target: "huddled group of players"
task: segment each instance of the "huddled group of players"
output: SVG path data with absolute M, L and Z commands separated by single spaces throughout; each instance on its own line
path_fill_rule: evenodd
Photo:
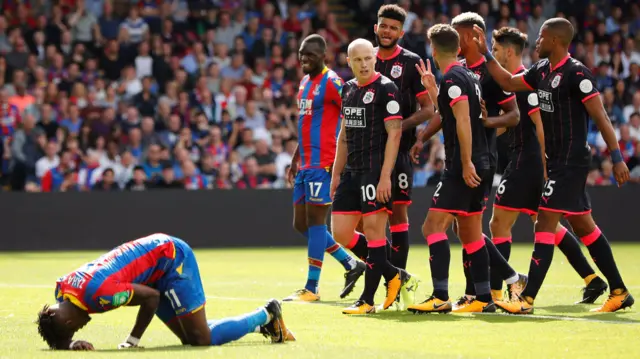
M 348 49 L 348 61 L 355 78 L 345 83 L 325 65 L 326 41 L 316 34 L 304 39 L 298 54 L 305 75 L 299 86 L 299 143 L 288 177 L 294 185 L 294 228 L 308 238 L 308 276 L 306 286 L 283 300 L 320 301 L 318 286 L 325 251 L 345 267 L 345 285 L 339 297 L 346 298 L 364 273 L 364 288 L 357 302 L 342 311 L 346 314 L 368 314 L 394 306 L 416 313 L 443 312 L 495 312 L 497 307 L 512 314 L 533 314 L 533 304 L 551 263 L 557 245 L 586 284 L 581 303 L 592 303 L 609 288 L 611 293 L 601 306 L 591 311 L 612 312 L 632 306 L 634 301 L 621 278 L 608 241 L 593 220 L 585 185 L 591 154 L 586 140 L 588 117 L 594 119 L 611 153 L 616 181 L 621 185 L 630 178 L 610 122 L 604 109 L 590 71 L 567 53 L 575 31 L 569 21 L 559 18 L 550 19 L 543 24 L 535 47 L 542 59 L 525 71 L 521 56 L 528 38 L 514 28 L 502 28 L 493 32 L 492 52 L 487 49 L 484 20 L 476 13 L 464 13 L 454 18 L 451 25 L 439 24 L 428 29 L 435 64 L 443 74 L 438 84 L 429 63 L 398 45 L 407 13 L 395 4 L 381 7 L 374 29 L 379 47 L 364 39 L 353 40 Z M 72 337 L 91 320 L 90 314 L 109 311 L 124 306 L 140 306 L 133 329 L 119 348 L 134 348 L 156 314 L 185 345 L 221 345 L 255 332 L 280 343 L 296 339 L 284 323 L 280 301 L 270 300 L 264 307 L 242 316 L 214 321 L 206 319 L 204 292 L 196 259 L 190 247 L 178 238 L 158 233 L 124 244 L 59 279 L 55 288 L 56 304 L 42 308 L 38 314 L 38 331 L 51 349 L 93 350 L 93 344 Z M 425 301 L 415 304 L 416 278 L 406 271 L 409 246 L 407 209 L 411 203 L 412 167 L 425 142 L 442 129 L 444 137 L 446 168 L 436 188 L 422 230 L 428 245 L 433 292 Z M 511 229 L 520 213 L 528 214 L 534 222 L 534 247 L 528 275 L 520 274 L 510 267 Z M 463 246 L 463 264 L 467 284 L 464 296 L 453 302 L 448 289 L 451 254 L 446 232 L 452 225 Z M 498 163 L 497 136 L 509 143 L 509 161 L 495 196 L 490 238 L 482 233 L 482 218 Z M 581 251 L 577 234 L 607 281 L 597 276 Z M 383 276 L 386 289 L 385 302 L 376 308 L 373 299 Z M 328 231 L 325 219 L 331 207 L 332 231 Z M 570 223 L 573 233 L 559 223 L 562 216 Z M 416 127 L 428 121 L 423 131 L 416 135 Z M 385 235 L 388 222 L 392 237 L 389 242 Z M 506 298 L 501 290 L 503 280 L 508 286 Z
M 357 302 L 342 311 L 346 314 L 375 313 L 374 296 L 382 276 L 385 280 L 386 294 L 382 310 L 394 304 L 413 312 L 493 312 L 498 307 L 511 314 L 532 314 L 534 301 L 550 266 L 555 246 L 559 247 L 586 285 L 581 303 L 592 303 L 609 288 L 609 298 L 593 312 L 611 312 L 632 306 L 634 301 L 621 278 L 608 241 L 593 220 L 585 184 L 591 156 L 586 137 L 588 117 L 593 118 L 611 152 L 617 184 L 625 184 L 629 175 L 590 70 L 567 53 L 575 31 L 569 21 L 561 18 L 549 19 L 542 27 L 535 47 L 542 59 L 525 71 L 521 55 L 527 44 L 527 35 L 507 26 L 493 32 L 492 52 L 487 48 L 484 19 L 476 13 L 466 12 L 454 18 L 451 25 L 438 24 L 427 31 L 436 65 L 443 75 L 438 85 L 429 63 L 398 45 L 407 13 L 396 5 L 381 6 L 374 29 L 378 47 L 361 38 L 348 45 L 348 62 L 355 78 L 345 83 L 324 65 L 325 40 L 314 34 L 304 39 L 299 54 L 304 76 L 298 91 L 300 142 L 288 177 L 294 184 L 294 228 L 308 238 L 309 275 L 305 287 L 283 300 L 319 301 L 318 282 L 325 252 L 332 254 L 345 268 L 345 285 L 340 297 L 347 296 L 364 273 L 364 289 Z M 436 187 L 422 231 L 428 245 L 433 293 L 418 305 L 411 299 L 419 282 L 405 270 L 409 246 L 407 209 L 411 202 L 412 166 L 427 140 L 442 129 L 444 137 L 446 169 Z M 510 266 L 511 230 L 520 212 L 529 215 L 534 223 L 534 248 L 528 275 L 520 274 Z M 465 295 L 452 302 L 448 289 L 450 250 L 446 232 L 451 226 L 463 245 L 462 256 L 466 281 Z M 482 233 L 482 217 L 498 165 L 497 136 L 508 144 L 508 163 L 495 195 L 490 238 Z M 598 276 L 582 253 L 577 236 L 586 246 L 607 282 Z M 328 232 L 325 220 L 331 206 L 332 231 Z M 563 215 L 571 225 L 573 233 L 559 223 Z M 416 135 L 416 127 L 428 121 L 423 131 Z M 508 284 L 507 296 L 503 298 L 502 283 Z M 391 241 L 386 238 L 387 222 L 391 232 Z M 352 257 L 340 244 L 354 253 Z

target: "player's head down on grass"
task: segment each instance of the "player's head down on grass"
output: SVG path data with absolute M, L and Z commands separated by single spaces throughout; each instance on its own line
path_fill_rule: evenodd
M 38 332 L 51 349 L 66 349 L 71 342 L 73 336 L 76 332 L 87 324 L 91 319 L 88 314 L 69 302 L 66 301 L 52 306 L 46 305 L 38 312 L 38 316 L 36 322 L 38 326 Z
M 308 75 L 314 76 L 320 73 L 323 69 L 325 65 L 325 58 L 327 45 L 325 39 L 321 36 L 317 34 L 313 34 L 306 37 L 300 45 L 299 54 L 299 58 L 303 72 Z
M 368 40 L 362 38 L 358 38 L 349 44 L 347 54 L 347 60 L 350 67 L 359 84 L 362 85 L 366 84 L 372 79 L 375 74 L 375 66 L 376 60 L 375 51 L 372 43 Z
M 429 29 L 427 35 L 432 45 L 434 59 L 437 67 L 441 68 L 440 64 L 447 63 L 452 59 L 456 58 L 460 48 L 460 40 L 458 32 L 451 26 L 446 24 L 436 24 Z
M 486 32 L 486 27 L 483 17 L 474 12 L 464 12 L 453 18 L 451 24 L 460 36 L 460 54 L 465 57 L 466 57 L 478 51 L 477 46 L 473 38 L 477 36 L 473 29 L 474 25 L 479 26 L 482 30 Z
M 571 22 L 563 18 L 553 18 L 544 22 L 544 23 L 540 30 L 538 38 L 536 42 L 536 50 L 541 58 L 548 58 L 553 53 L 562 53 L 566 52 L 573 39 L 575 31 Z
M 399 40 L 404 34 L 403 27 L 407 14 L 405 10 L 399 6 L 394 4 L 388 4 L 390 5 L 385 5 L 380 8 L 377 15 L 377 24 L 374 25 L 374 32 L 376 35 L 376 40 L 380 48 L 391 49 L 397 44 Z
M 513 58 L 520 58 L 524 49 L 527 45 L 528 41 L 527 35 L 519 31 L 518 29 L 510 27 L 503 27 L 498 30 L 494 30 L 492 40 L 493 44 L 492 49 L 492 53 L 495 59 L 499 62 L 501 66 L 506 67 L 508 62 Z

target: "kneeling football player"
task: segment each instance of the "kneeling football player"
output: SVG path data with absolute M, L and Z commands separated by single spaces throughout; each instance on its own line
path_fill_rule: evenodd
M 90 314 L 106 312 L 124 306 L 140 306 L 134 327 L 126 341 L 117 347 L 121 349 L 138 346 L 140 339 L 156 314 L 185 345 L 203 346 L 224 344 L 239 339 L 249 333 L 260 332 L 272 341 L 281 343 L 295 339 L 284 323 L 280 303 L 276 300 L 271 300 L 263 307 L 241 316 L 219 320 L 207 320 L 204 307 L 206 301 L 198 267 L 194 253 L 187 243 L 179 239 L 165 234 L 157 233 L 121 245 L 97 259 L 64 276 L 57 281 L 55 292 L 56 304 L 44 307 L 38 314 L 38 331 L 51 349 L 72 350 L 94 350 L 92 343 L 73 339 L 74 334 L 91 320 Z

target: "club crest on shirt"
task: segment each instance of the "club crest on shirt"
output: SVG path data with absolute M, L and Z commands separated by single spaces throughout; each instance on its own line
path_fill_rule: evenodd
M 394 78 L 397 78 L 401 76 L 402 74 L 403 68 L 401 64 L 397 63 L 393 65 L 390 72 L 390 76 Z
M 318 85 L 316 85 L 313 91 L 313 95 L 316 96 L 318 96 L 320 93 L 320 86 Z
M 364 104 L 368 104 L 372 102 L 374 98 L 375 94 L 375 92 L 373 89 L 369 89 L 364 95 L 362 100 Z
M 556 88 L 557 88 L 560 83 L 562 76 L 561 74 L 557 74 L 553 79 L 551 83 L 551 87 L 555 89 Z

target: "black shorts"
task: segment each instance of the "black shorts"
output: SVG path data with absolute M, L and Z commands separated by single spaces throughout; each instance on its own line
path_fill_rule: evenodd
M 399 153 L 397 157 L 392 179 L 393 181 L 392 186 L 392 192 L 393 204 L 404 204 L 411 205 L 411 196 L 413 184 L 413 165 L 409 153 Z
M 589 171 L 589 167 L 561 166 L 548 166 L 548 180 L 544 187 L 540 202 L 539 209 L 547 211 L 562 213 L 567 216 L 586 214 L 591 212 L 591 205 L 589 196 L 586 190 L 586 181 Z
M 488 195 L 491 191 L 493 180 L 493 171 L 488 169 L 486 170 L 476 170 L 478 176 L 482 179 L 481 184 L 475 188 L 468 187 L 463 178 L 461 173 L 450 173 L 445 171 L 440 182 L 437 184 L 436 189 L 433 195 L 430 210 L 433 211 L 447 212 L 456 215 L 466 216 L 480 214 L 485 210 Z
M 542 165 L 538 166 L 534 165 L 525 165 L 515 170 L 512 162 L 507 167 L 498 186 L 495 196 L 493 207 L 511 211 L 516 211 L 531 215 L 537 214 L 538 208 L 544 185 L 544 177 Z
M 377 187 L 380 177 L 380 173 L 362 173 L 346 172 L 341 175 L 340 182 L 334 195 L 332 214 L 357 214 L 368 215 L 383 211 L 391 212 L 391 201 L 385 204 L 381 203 L 376 200 L 377 192 Z

